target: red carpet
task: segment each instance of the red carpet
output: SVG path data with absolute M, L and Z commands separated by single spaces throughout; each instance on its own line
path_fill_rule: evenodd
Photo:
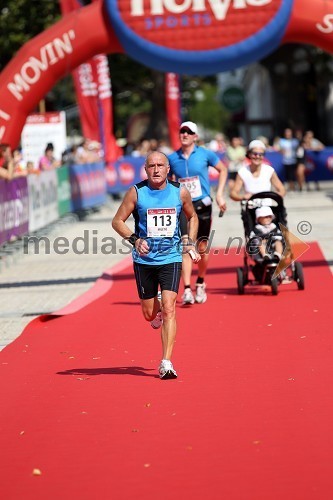
M 31 323 L 19 338 L 0 353 L 1 383 L 0 395 L 1 455 L 0 497 L 5 500 L 60 500 L 129 499 L 286 500 L 331 499 L 333 488 L 333 442 L 332 276 L 318 246 L 312 243 L 310 250 L 302 256 L 306 289 L 299 292 L 295 283 L 281 286 L 276 298 L 268 291 L 247 288 L 244 296 L 236 293 L 236 267 L 242 263 L 242 257 L 232 254 L 211 256 L 208 280 L 209 299 L 205 305 L 195 305 L 190 309 L 177 308 L 179 329 L 174 361 L 179 377 L 176 381 L 159 381 L 156 370 L 160 357 L 160 336 L 142 319 L 130 266 L 115 275 L 113 286 L 107 293 L 77 312 L 66 316 L 39 318 Z M 38 469 L 42 475 L 33 475 L 33 469 Z

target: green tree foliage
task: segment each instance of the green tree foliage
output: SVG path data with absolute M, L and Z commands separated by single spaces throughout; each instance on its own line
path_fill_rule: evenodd
M 220 132 L 226 129 L 230 120 L 230 115 L 220 103 L 217 98 L 217 93 L 216 78 L 215 77 L 200 78 L 196 78 L 187 77 L 183 79 L 184 97 L 183 102 L 184 106 L 185 118 L 189 119 L 201 125 L 206 130 L 212 132 Z
M 60 17 L 60 9 L 58 1 L 42 0 L 1 0 L 0 15 L 0 72 L 4 68 L 21 47 L 29 40 L 57 21 Z
M 156 90 L 157 71 L 155 74 L 152 70 L 133 60 L 125 54 L 111 54 L 109 57 L 109 64 L 112 83 L 114 103 L 115 132 L 117 136 L 127 136 L 127 126 L 131 118 L 137 114 L 148 114 L 150 117 L 150 122 L 155 130 L 159 127 L 156 117 L 160 114 L 152 113 L 153 102 L 157 102 L 154 97 Z M 165 117 L 165 107 L 163 98 L 154 109 L 163 110 L 163 114 Z M 164 90 L 163 77 L 159 79 Z M 146 135 L 150 135 L 148 129 Z

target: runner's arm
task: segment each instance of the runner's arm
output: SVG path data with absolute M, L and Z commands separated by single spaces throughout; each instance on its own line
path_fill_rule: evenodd
M 241 194 L 242 189 L 244 184 L 242 178 L 237 173 L 234 185 L 231 191 L 230 192 L 230 198 L 235 201 L 240 201 L 251 198 L 251 194 L 247 193 L 248 194 Z
M 226 202 L 223 195 L 224 190 L 228 175 L 228 171 L 226 165 L 225 166 L 221 160 L 214 167 L 219 173 L 218 185 L 216 195 L 216 201 L 219 207 L 222 212 L 226 211 L 227 207 Z
M 185 251 L 190 254 L 192 260 L 196 263 L 201 260 L 201 256 L 197 251 L 196 246 L 194 243 L 196 240 L 198 229 L 199 222 L 198 217 L 194 209 L 190 193 L 186 188 L 181 188 L 181 198 L 183 205 L 183 211 L 187 217 L 188 223 L 188 245 L 184 245 Z
M 112 227 L 118 234 L 124 238 L 129 238 L 133 232 L 128 226 L 126 222 L 128 218 L 132 213 L 135 208 L 137 199 L 136 191 L 134 187 L 131 187 L 127 192 L 112 221 Z
M 279 178 L 276 173 L 277 172 L 273 172 L 271 179 L 271 183 L 272 185 L 275 189 L 277 193 L 278 194 L 282 197 L 284 197 L 286 192 L 284 186 Z
M 132 236 L 133 232 L 126 223 L 127 220 L 134 210 L 136 206 L 137 196 L 135 188 L 132 186 L 127 192 L 112 221 L 112 227 L 118 234 L 124 238 L 128 239 Z M 138 238 L 133 245 L 139 253 L 141 255 L 149 253 L 149 247 L 146 239 Z

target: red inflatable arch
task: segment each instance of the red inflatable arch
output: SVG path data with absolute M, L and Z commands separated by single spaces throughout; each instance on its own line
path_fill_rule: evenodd
M 39 102 L 57 81 L 90 58 L 99 53 L 124 52 L 123 45 L 131 55 L 151 66 L 177 72 L 182 61 L 188 66 L 193 57 L 193 74 L 199 74 L 201 66 L 206 74 L 210 67 L 204 65 L 210 57 L 214 63 L 215 72 L 234 67 L 245 59 L 250 62 L 270 53 L 280 44 L 290 42 L 305 43 L 315 45 L 329 52 L 333 52 L 333 0 L 221 0 L 215 3 L 210 0 L 185 0 L 181 3 L 169 0 L 105 0 L 106 8 L 102 0 L 68 14 L 52 27 L 25 44 L 0 75 L 0 142 L 9 143 L 13 148 L 17 147 L 27 115 L 35 109 Z M 202 50 L 199 37 L 192 36 L 191 50 L 187 50 L 189 29 L 194 33 L 199 27 L 209 38 L 210 30 L 221 29 L 225 34 L 230 19 L 234 26 L 239 23 L 246 34 L 243 41 L 239 41 L 228 48 L 224 39 L 222 48 Z M 183 22 L 182 30 L 187 41 L 186 49 L 172 52 L 169 46 L 163 48 L 163 40 L 170 39 L 171 30 Z M 145 58 L 145 30 L 158 28 L 156 21 L 164 26 L 164 33 L 159 46 L 147 36 L 150 53 L 156 49 L 153 59 Z M 143 21 L 137 19 L 127 27 L 126 22 L 134 5 L 134 16 L 142 15 Z M 255 32 L 249 32 L 248 19 L 255 24 Z M 178 61 L 173 68 L 172 53 L 177 55 Z M 143 11 L 146 5 L 150 5 L 150 17 Z M 141 22 L 139 34 L 135 31 L 137 21 Z M 266 35 L 274 31 L 274 38 Z M 198 62 L 202 56 L 202 65 Z M 182 40 L 176 43 L 181 46 Z

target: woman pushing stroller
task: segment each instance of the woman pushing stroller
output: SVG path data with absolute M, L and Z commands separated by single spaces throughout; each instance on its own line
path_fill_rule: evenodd
M 263 142 L 259 140 L 250 141 L 247 153 L 248 162 L 241 167 L 237 174 L 234 186 L 230 193 L 231 199 L 241 202 L 241 212 L 247 245 L 244 254 L 244 266 L 237 268 L 238 293 L 243 294 L 245 285 L 250 284 L 270 285 L 275 296 L 278 292 L 278 284 L 287 278 L 284 267 L 277 276 L 276 271 L 286 244 L 289 252 L 289 244 L 282 235 L 279 227 L 280 223 L 286 226 L 286 213 L 283 201 L 285 189 L 273 167 L 263 160 L 266 148 Z M 254 262 L 254 266 L 248 262 L 249 255 Z M 276 225 L 272 222 L 276 217 Z
M 240 201 L 251 199 L 252 195 L 260 192 L 271 191 L 273 186 L 276 193 L 283 197 L 285 194 L 285 189 L 281 181 L 277 175 L 273 167 L 263 161 L 266 148 L 264 143 L 259 140 L 252 140 L 249 145 L 246 155 L 249 161 L 249 162 L 240 168 L 237 174 L 234 186 L 230 193 L 231 200 Z

